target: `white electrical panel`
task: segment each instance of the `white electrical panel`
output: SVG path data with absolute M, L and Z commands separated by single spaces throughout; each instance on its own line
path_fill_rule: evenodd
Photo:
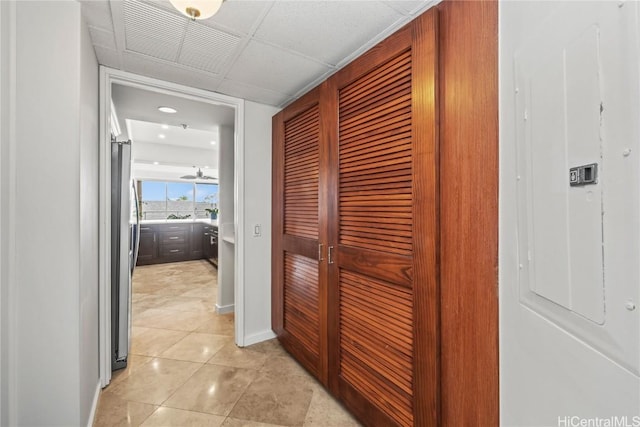
M 570 186 L 570 168 L 584 164 L 601 163 L 600 116 L 601 102 L 599 76 L 597 27 L 592 26 L 570 43 L 548 52 L 539 62 L 537 68 L 530 70 L 525 88 L 525 152 L 530 164 L 525 172 L 531 206 L 531 214 L 528 219 L 528 225 L 534 237 L 530 243 L 529 257 L 532 279 L 529 287 L 533 292 L 600 325 L 604 320 L 604 296 L 602 214 L 602 184 L 597 181 L 581 186 Z
M 638 90 L 638 81 L 625 81 L 625 77 L 632 78 L 634 73 L 619 73 L 627 64 L 632 46 L 618 41 L 634 38 L 624 34 L 630 27 L 624 23 L 632 19 L 623 7 L 603 5 L 600 22 L 578 19 L 570 24 L 551 20 L 519 48 L 515 59 L 516 80 L 518 179 L 519 292 L 521 302 L 564 329 L 616 360 L 628 369 L 638 373 L 640 362 L 638 313 L 629 307 L 638 297 L 638 247 L 628 243 L 638 229 L 637 202 L 628 214 L 617 211 L 630 208 L 620 203 L 625 195 L 630 200 L 638 197 L 638 160 L 629 158 L 628 152 L 637 149 L 637 131 L 626 110 L 637 107 L 637 95 L 624 92 Z

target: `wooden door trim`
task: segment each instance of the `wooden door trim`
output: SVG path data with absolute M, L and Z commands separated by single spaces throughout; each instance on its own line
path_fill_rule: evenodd
M 441 330 L 442 426 L 473 425 L 499 426 L 498 289 L 497 283 L 498 259 L 498 3 L 494 1 L 446 1 L 440 5 L 440 71 L 441 137 L 440 155 L 441 233 L 440 257 L 441 261 Z
M 440 242 L 439 197 L 439 104 L 438 90 L 438 8 L 433 8 L 413 21 L 413 53 L 414 57 L 412 91 L 413 114 L 417 119 L 412 120 L 413 132 L 414 204 L 414 225 L 413 272 L 415 285 L 413 290 L 414 348 L 414 417 L 416 425 L 440 425 L 440 284 L 438 251 Z
M 272 257 L 271 261 L 272 267 L 271 281 L 272 285 L 271 301 L 272 307 L 271 319 L 272 323 L 272 328 L 276 335 L 281 335 L 284 330 L 284 310 L 283 303 L 284 299 L 283 278 L 283 269 L 282 240 L 284 224 L 283 200 L 284 194 L 284 114 L 282 110 L 274 116 L 272 120 L 272 239 L 271 243 Z

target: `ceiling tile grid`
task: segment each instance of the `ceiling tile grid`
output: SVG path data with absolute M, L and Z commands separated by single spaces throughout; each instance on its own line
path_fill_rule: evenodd
M 240 37 L 194 22 L 189 22 L 179 57 L 177 62 L 181 64 L 202 70 L 214 73 L 220 73 L 222 66 L 227 63 L 232 54 L 236 51 L 241 40 Z
M 175 62 L 177 58 L 184 39 L 188 21 L 176 15 L 149 4 L 134 0 L 125 0 L 123 5 L 126 49 L 135 52 L 156 58 Z
M 117 50 L 113 32 L 97 27 L 90 26 L 89 29 L 92 42 L 95 47 L 100 47 L 113 50 Z
M 310 76 L 322 75 L 331 70 L 328 66 L 282 49 L 253 40 L 248 44 L 232 66 L 227 75 L 228 79 L 271 90 L 292 95 L 307 83 Z
M 249 100 L 254 100 L 259 99 L 261 103 L 269 105 L 279 105 L 283 99 L 290 99 L 292 96 L 268 89 L 262 88 L 231 80 L 225 79 L 220 84 L 217 90 L 218 92 L 226 94 L 232 94 L 236 97 Z
M 120 68 L 121 58 L 120 53 L 116 50 L 94 45 L 94 49 L 96 54 L 97 59 L 100 64 L 109 66 L 113 68 Z
M 383 2 L 375 1 L 290 1 L 286 2 L 276 2 L 255 33 L 255 38 L 335 66 L 345 57 L 359 48 L 385 28 L 402 18 L 401 14 Z
M 82 7 L 82 13 L 87 25 L 113 32 L 113 23 L 112 21 L 110 3 L 107 1 L 85 0 L 80 0 Z
M 218 91 L 218 87 L 222 79 L 215 74 L 202 71 L 176 63 L 171 63 L 171 66 L 167 66 L 168 62 L 163 62 L 147 56 L 126 51 L 122 53 L 122 69 L 133 73 L 194 87 L 211 91 Z
M 400 0 L 386 1 L 352 0 L 317 1 L 313 0 L 284 1 L 226 0 L 218 13 L 209 19 L 193 22 L 173 8 L 168 0 L 81 0 L 84 18 L 88 25 L 98 60 L 103 65 L 271 105 L 283 106 L 396 29 L 440 0 Z

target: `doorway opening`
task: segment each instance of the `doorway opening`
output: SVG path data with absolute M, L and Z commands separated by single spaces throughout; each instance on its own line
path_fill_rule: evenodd
M 236 232 L 240 232 L 243 215 L 242 190 L 242 159 L 244 108 L 243 100 L 102 67 L 101 72 L 101 161 L 100 360 L 101 383 L 104 388 L 110 382 L 117 342 L 112 337 L 118 333 L 118 316 L 123 317 L 120 334 L 153 335 L 156 331 L 147 331 L 145 327 L 157 322 L 158 329 L 164 323 L 168 331 L 190 328 L 202 321 L 201 327 L 207 329 L 205 319 L 209 313 L 217 325 L 209 324 L 210 328 L 230 328 L 236 345 L 244 346 L 243 311 L 242 250 L 236 244 Z M 111 268 L 114 246 L 110 238 L 115 228 L 111 213 L 114 174 L 120 173 L 112 167 L 112 136 L 116 143 L 129 143 L 131 155 L 130 169 L 133 187 L 139 198 L 131 203 L 131 253 L 139 252 L 137 259 L 132 255 L 131 266 L 137 265 L 138 271 L 133 273 L 133 289 L 112 285 L 114 273 Z M 185 337 L 167 332 L 169 341 Z M 128 302 L 118 297 L 118 292 L 130 295 Z M 173 311 L 177 317 L 172 321 L 165 316 Z

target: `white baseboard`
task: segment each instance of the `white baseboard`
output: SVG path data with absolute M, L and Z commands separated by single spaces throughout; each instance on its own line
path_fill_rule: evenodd
M 275 333 L 270 329 L 261 332 L 245 336 L 244 345 L 247 346 L 254 344 L 271 339 L 276 337 Z
M 92 427 L 93 425 L 98 403 L 101 390 L 101 384 L 100 380 L 98 380 L 91 408 L 87 425 L 87 427 Z
M 234 304 L 231 304 L 223 306 L 216 304 L 216 313 L 221 314 L 225 314 L 234 312 L 235 308 Z

